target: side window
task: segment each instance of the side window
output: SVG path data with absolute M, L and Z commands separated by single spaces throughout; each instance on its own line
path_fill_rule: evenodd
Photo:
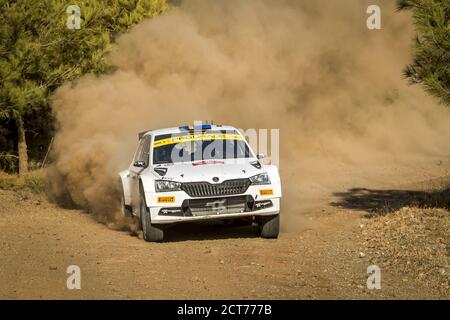
M 139 160 L 140 160 L 140 156 L 142 152 L 143 144 L 143 140 L 140 140 L 139 144 L 134 157 L 133 162 L 133 163 Z
M 146 165 L 150 164 L 149 163 L 150 145 L 151 140 L 151 136 L 146 136 L 143 141 L 142 151 L 138 160 L 145 161 Z

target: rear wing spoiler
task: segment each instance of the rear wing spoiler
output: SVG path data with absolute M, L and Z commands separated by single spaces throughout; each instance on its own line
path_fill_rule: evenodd
M 179 129 L 183 131 L 192 132 L 199 131 L 204 132 L 204 131 L 212 129 L 212 124 L 199 124 L 201 125 L 196 125 L 192 126 L 186 125 L 180 126 Z M 140 140 L 147 132 L 152 131 L 151 129 L 149 130 L 148 130 L 138 133 L 138 139 Z M 223 125 L 216 125 L 217 127 L 221 127 Z
M 147 131 L 139 132 L 138 135 L 138 140 L 142 139 L 142 137 L 148 132 L 153 130 L 145 130 Z

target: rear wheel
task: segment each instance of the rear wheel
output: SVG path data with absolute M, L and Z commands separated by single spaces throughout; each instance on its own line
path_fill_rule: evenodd
M 279 234 L 279 229 L 280 217 L 278 213 L 277 215 L 267 216 L 260 216 L 258 219 L 258 231 L 259 235 L 263 238 L 277 238 Z
M 151 220 L 150 213 L 146 204 L 144 194 L 141 187 L 140 198 L 140 220 L 142 228 L 144 240 L 148 242 L 162 242 L 164 237 L 164 231 L 160 228 L 156 227 L 152 225 Z

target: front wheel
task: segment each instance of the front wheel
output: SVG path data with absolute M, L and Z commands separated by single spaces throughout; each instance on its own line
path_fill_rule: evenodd
M 158 228 L 151 224 L 150 212 L 147 207 L 143 193 L 141 191 L 140 208 L 140 218 L 143 234 L 144 240 L 148 242 L 162 242 L 164 238 L 164 232 L 162 229 Z
M 258 219 L 258 227 L 259 235 L 263 238 L 277 238 L 279 234 L 280 215 L 278 213 L 277 215 L 267 216 L 260 216 Z

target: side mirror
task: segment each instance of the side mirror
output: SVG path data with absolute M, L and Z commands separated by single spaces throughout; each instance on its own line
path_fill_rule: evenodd
M 259 159 L 260 160 L 265 158 L 267 156 L 265 154 L 261 153 L 259 154 L 257 154 L 257 159 Z
M 145 161 L 139 160 L 137 161 L 135 161 L 133 165 L 135 167 L 139 167 L 143 168 L 147 166 L 146 165 Z

